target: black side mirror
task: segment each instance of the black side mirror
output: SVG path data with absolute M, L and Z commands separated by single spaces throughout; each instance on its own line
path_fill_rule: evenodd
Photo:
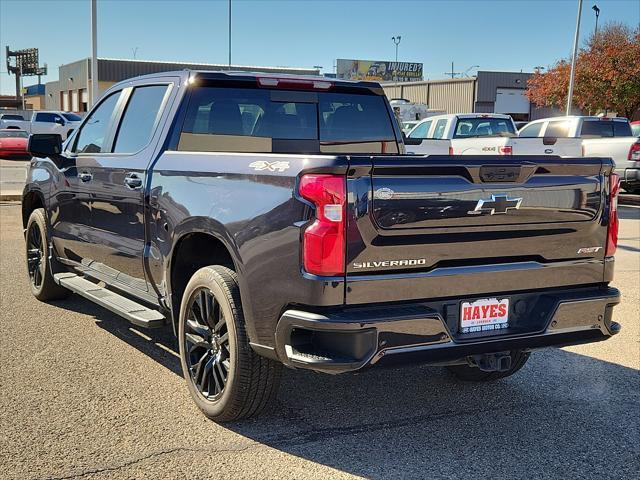
M 414 138 L 408 137 L 404 132 L 402 133 L 403 139 L 403 143 L 406 145 L 421 145 L 423 140 L 422 138 Z
M 65 125 L 65 121 L 61 118 L 59 117 L 55 117 L 54 122 L 63 126 Z
M 28 151 L 33 157 L 48 158 L 60 169 L 71 166 L 75 163 L 74 159 L 65 157 L 62 153 L 62 140 L 60 135 L 56 134 L 33 134 L 29 136 L 28 147 Z

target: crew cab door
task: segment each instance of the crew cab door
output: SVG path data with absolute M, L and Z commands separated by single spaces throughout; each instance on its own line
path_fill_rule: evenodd
M 74 160 L 73 165 L 61 170 L 57 173 L 52 193 L 51 216 L 52 239 L 57 255 L 77 266 L 87 266 L 93 262 L 95 253 L 93 247 L 95 240 L 92 230 L 91 214 L 92 204 L 93 175 L 98 159 L 108 149 L 121 91 L 116 91 L 104 98 L 93 110 L 78 132 L 65 154 Z
M 157 148 L 156 140 L 163 114 L 172 89 L 172 82 L 161 83 L 156 80 L 147 84 L 143 83 L 123 90 L 117 124 L 114 130 L 110 152 L 97 158 L 93 169 L 92 208 L 92 228 L 95 236 L 94 251 L 94 267 L 110 277 L 112 281 L 143 292 L 148 290 L 143 260 L 145 245 L 144 201 L 146 178 L 145 172 Z

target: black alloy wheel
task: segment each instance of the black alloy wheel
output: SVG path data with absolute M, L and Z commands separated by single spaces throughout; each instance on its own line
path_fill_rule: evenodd
M 44 241 L 39 226 L 35 221 L 28 228 L 26 239 L 27 247 L 27 263 L 29 276 L 33 287 L 40 290 L 45 274 L 45 262 L 43 262 L 44 254 Z
M 229 340 L 229 332 L 225 316 L 213 293 L 207 288 L 200 288 L 194 292 L 189 300 L 183 338 L 186 354 L 186 360 L 190 376 L 196 389 L 206 400 L 213 401 L 217 400 L 223 393 L 228 379 L 231 366 L 231 354 Z

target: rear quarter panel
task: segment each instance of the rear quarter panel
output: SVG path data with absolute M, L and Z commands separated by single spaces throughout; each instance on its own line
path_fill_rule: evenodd
M 168 151 L 162 154 L 152 169 L 149 182 L 150 208 L 147 227 L 150 244 L 149 265 L 151 280 L 162 296 L 170 292 L 170 260 L 175 247 L 183 236 L 195 232 L 203 232 L 214 236 L 224 244 L 232 257 L 238 274 L 243 307 L 251 340 L 262 345 L 272 345 L 277 320 L 288 305 L 341 305 L 344 301 L 344 276 L 320 280 L 301 271 L 301 233 L 312 213 L 311 207 L 295 195 L 298 178 L 301 172 L 319 172 L 346 173 L 347 161 L 334 156 L 225 153 L 201 153 Z

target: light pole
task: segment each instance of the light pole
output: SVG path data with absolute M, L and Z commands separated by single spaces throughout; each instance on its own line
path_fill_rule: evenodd
M 134 47 L 133 49 L 132 47 L 133 58 L 135 61 L 137 54 L 137 50 L 138 52 L 139 47 Z
M 401 36 L 393 36 L 392 39 L 395 45 L 395 60 L 397 63 L 398 59 L 398 47 L 401 41 Z
M 228 57 L 228 64 L 230 68 L 232 61 L 231 53 L 232 43 L 232 0 L 229 0 L 228 15 L 228 31 L 229 37 L 228 42 L 229 46 Z
M 479 68 L 481 66 L 477 65 L 474 65 L 465 70 L 464 75 L 465 77 L 469 77 L 468 72 L 473 69 L 475 68 Z
M 596 19 L 595 24 L 595 35 L 597 38 L 598 28 L 598 20 L 600 12 L 600 11 L 599 7 L 595 4 L 592 6 L 592 10 L 594 10 Z
M 91 98 L 90 108 L 94 105 L 98 97 L 98 72 L 97 49 L 97 0 L 91 0 Z
M 574 40 L 573 51 L 569 83 L 566 113 L 567 116 L 571 114 L 572 98 L 574 88 L 575 74 L 575 70 L 577 53 L 579 36 L 579 32 L 581 17 L 582 6 L 583 0 L 578 0 L 578 10 Z

